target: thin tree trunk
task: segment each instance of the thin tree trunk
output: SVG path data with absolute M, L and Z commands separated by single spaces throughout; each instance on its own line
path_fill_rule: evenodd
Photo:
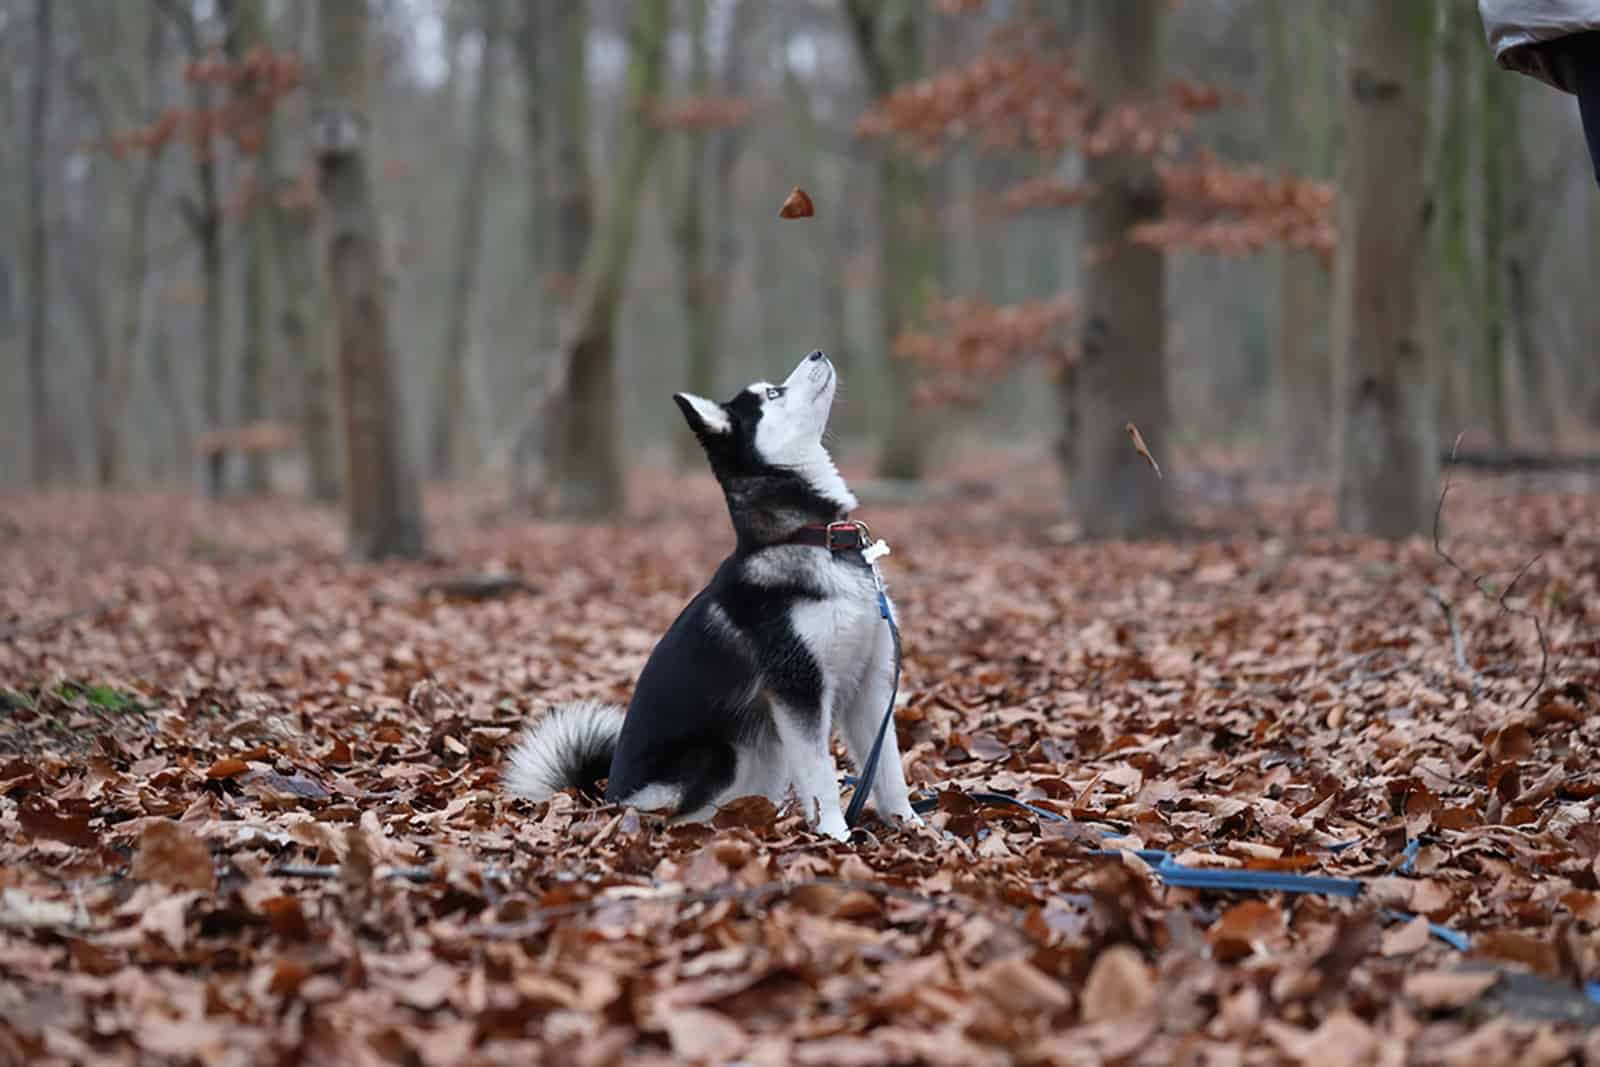
M 591 518 L 617 514 L 624 506 L 624 486 L 617 427 L 617 386 L 614 353 L 615 324 L 637 224 L 638 211 L 645 181 L 662 132 L 650 113 L 662 90 L 668 22 L 667 0 L 640 0 L 634 5 L 619 164 L 604 215 L 585 256 L 571 330 L 563 346 L 563 362 L 570 370 L 561 407 L 569 416 L 561 419 L 555 467 L 561 509 L 567 514 Z
M 1335 393 L 1338 410 L 1337 511 L 1340 528 L 1349 533 L 1399 538 L 1424 533 L 1431 527 L 1438 470 L 1434 393 L 1418 321 L 1420 280 L 1429 209 L 1424 161 L 1429 129 L 1430 79 L 1435 8 L 1431 0 L 1396 5 L 1388 0 L 1355 0 L 1345 49 L 1347 65 L 1342 83 L 1345 137 L 1339 250 L 1335 284 Z
M 336 503 L 342 492 L 335 408 L 337 399 L 331 369 L 325 315 L 321 312 L 324 295 L 323 276 L 313 240 L 315 226 L 311 208 L 281 202 L 282 189 L 274 198 L 272 246 L 276 254 L 280 300 L 280 325 L 283 347 L 299 374 L 299 424 L 307 465 L 307 497 L 317 503 Z
M 685 388 L 696 395 L 712 396 L 716 388 L 716 353 L 713 317 L 718 295 L 708 272 L 705 242 L 706 223 L 703 202 L 707 185 L 706 140 L 703 134 L 691 128 L 680 133 L 682 164 L 679 170 L 676 216 L 672 228 L 685 329 Z M 689 0 L 691 53 L 689 95 L 704 96 L 710 87 L 706 20 L 706 0 Z M 676 435 L 678 464 L 688 467 L 698 461 L 700 449 L 692 434 Z
M 51 450 L 51 410 L 47 375 L 50 302 L 49 253 L 46 192 L 48 160 L 46 130 L 54 69 L 54 48 L 51 0 L 36 0 L 31 87 L 28 112 L 28 145 L 24 197 L 24 262 L 28 280 L 24 335 L 24 359 L 29 405 L 32 482 L 43 486 L 54 478 L 56 465 Z
M 271 218 L 268 205 L 275 168 L 272 115 L 269 111 L 252 119 L 260 128 L 259 149 L 249 169 L 255 190 L 244 225 L 244 262 L 241 277 L 241 342 L 240 346 L 237 421 L 243 425 L 264 420 L 271 360 L 271 316 L 269 279 L 272 233 Z M 227 51 L 232 62 L 239 63 L 253 48 L 268 43 L 262 0 L 225 0 L 222 7 L 227 26 Z M 242 488 L 248 493 L 262 493 L 270 488 L 267 453 L 248 449 L 243 456 Z M 242 114 L 251 116 L 261 89 L 252 79 L 243 79 L 233 87 L 233 103 Z
M 345 434 L 346 491 L 349 519 L 349 553 L 358 560 L 422 556 L 425 548 L 418 479 L 406 446 L 399 386 L 391 344 L 380 257 L 381 243 L 366 157 L 369 122 L 367 75 L 368 13 L 365 3 L 323 3 L 319 5 L 323 106 L 313 131 L 327 221 L 327 256 L 338 339 L 338 365 Z
M 893 358 L 895 341 L 903 332 L 924 326 L 928 307 L 935 294 L 936 264 L 934 250 L 936 235 L 929 178 L 923 165 L 912 153 L 891 142 L 881 145 L 877 177 L 882 248 L 880 268 L 881 304 L 880 341 L 886 362 L 889 399 L 884 420 L 879 472 L 884 478 L 912 480 L 923 476 L 934 424 L 913 402 L 918 371 L 911 363 Z M 921 3 L 904 0 L 849 0 L 847 10 L 871 93 L 878 98 L 921 76 L 925 65 L 927 12 Z
M 1524 124 L 1516 109 L 1515 94 L 1508 104 L 1506 150 L 1508 170 L 1505 194 L 1505 288 L 1507 317 L 1515 353 L 1522 413 L 1527 426 L 1539 428 L 1549 445 L 1559 447 L 1563 437 L 1563 423 L 1566 412 L 1559 381 L 1561 371 L 1552 354 L 1540 342 L 1538 325 L 1542 318 L 1542 295 L 1534 281 L 1538 254 L 1555 220 L 1552 204 L 1560 199 L 1558 189 L 1541 189 L 1532 172 L 1523 134 Z
M 1484 268 L 1481 301 L 1484 318 L 1484 343 L 1481 382 L 1492 438 L 1497 447 L 1508 447 L 1511 439 L 1510 404 L 1507 377 L 1505 274 L 1508 143 L 1513 118 L 1511 84 L 1494 60 L 1486 54 L 1477 64 L 1484 80 L 1482 90 L 1483 112 L 1479 126 L 1483 148 L 1483 256 Z
M 1274 253 L 1277 285 L 1274 332 L 1273 419 L 1279 459 L 1292 474 L 1316 474 L 1325 470 L 1332 431 L 1326 399 L 1331 388 L 1331 362 L 1328 347 L 1330 276 L 1320 257 L 1310 250 L 1283 249 Z M 1330 143 L 1327 63 L 1332 51 L 1326 4 L 1301 7 L 1288 0 L 1267 0 L 1270 57 L 1268 94 L 1273 143 L 1279 147 L 1279 167 L 1299 177 L 1325 179 L 1329 165 Z M 1306 18 L 1315 18 L 1314 32 L 1303 32 Z
M 1131 227 L 1161 216 L 1161 192 L 1150 161 L 1127 154 L 1087 158 L 1084 179 L 1096 193 L 1083 207 L 1083 242 L 1088 261 L 1082 272 L 1081 357 L 1068 390 L 1067 493 L 1086 535 L 1097 538 L 1148 537 L 1170 532 L 1175 522 L 1167 481 L 1155 477 L 1129 443 L 1125 425 L 1134 422 L 1155 454 L 1168 457 L 1171 422 L 1165 366 L 1165 270 L 1160 251 L 1127 243 L 1126 234 Z M 1159 93 L 1159 4 L 1094 4 L 1088 8 L 1084 33 L 1085 77 L 1109 106 L 1121 100 L 1147 98 Z
M 562 339 L 570 332 L 575 294 L 593 232 L 593 204 L 588 162 L 588 85 L 585 64 L 571 59 L 587 55 L 587 3 L 583 0 L 555 4 L 547 39 L 541 40 L 538 54 L 556 76 L 550 79 L 545 142 L 551 166 L 547 173 L 552 183 L 555 222 L 539 280 L 548 305 L 557 311 L 544 317 L 554 333 L 540 332 L 535 349 L 536 373 L 530 408 L 514 449 L 517 461 L 514 480 L 519 498 L 535 510 L 544 508 L 552 491 L 553 473 L 563 455 L 571 411 L 564 401 L 571 370 L 568 360 L 574 349 Z
M 196 158 L 196 173 L 201 203 L 191 211 L 190 226 L 201 249 L 202 301 L 203 414 L 206 432 L 221 430 L 223 424 L 224 344 L 224 268 L 222 242 L 222 221 L 216 165 L 208 150 L 199 149 Z M 221 449 L 207 453 L 204 474 L 204 491 L 208 497 L 217 498 L 223 494 L 225 486 L 226 454 Z M 198 109 L 209 107 L 210 93 L 201 82 L 196 84 L 195 99 Z
M 1437 247 L 1442 270 L 1425 273 L 1426 314 L 1432 321 L 1431 335 L 1441 352 L 1454 353 L 1454 357 L 1437 361 L 1438 423 L 1450 435 L 1468 420 L 1473 405 L 1471 384 L 1480 365 L 1484 339 L 1483 310 L 1471 235 L 1473 227 L 1471 184 L 1474 170 L 1471 150 L 1478 127 L 1476 101 L 1483 82 L 1477 75 L 1482 44 L 1479 19 L 1473 10 L 1447 6 L 1444 10 L 1443 70 L 1444 112 L 1436 138 L 1439 223 L 1432 247 Z
M 467 362 L 472 358 L 469 337 L 471 319 L 477 293 L 476 281 L 481 253 L 485 190 L 493 141 L 493 123 L 498 101 L 498 78 L 495 63 L 500 33 L 500 0 L 479 0 L 481 52 L 473 94 L 471 133 L 456 215 L 459 226 L 450 283 L 444 336 L 439 355 L 429 447 L 430 473 L 436 478 L 453 479 L 461 473 L 468 436 Z

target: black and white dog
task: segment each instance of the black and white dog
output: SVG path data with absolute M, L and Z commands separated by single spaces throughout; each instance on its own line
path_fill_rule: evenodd
M 814 351 L 780 384 L 756 382 L 724 404 L 685 393 L 674 398 L 702 445 L 725 495 L 738 543 L 704 590 L 689 603 L 654 649 L 642 671 L 628 710 L 591 701 L 558 706 L 530 726 L 511 754 L 504 781 L 510 792 L 539 801 L 567 787 L 591 791 L 606 777 L 605 799 L 691 821 L 708 818 L 721 803 L 757 793 L 782 804 L 792 789 L 816 829 L 837 839 L 848 836 L 828 738 L 837 725 L 858 768 L 865 762 L 891 695 L 894 650 L 890 629 L 881 615 L 863 528 L 844 520 L 857 503 L 821 442 L 838 380 L 827 356 Z M 882 813 L 914 821 L 895 733 L 888 729 L 871 796 Z

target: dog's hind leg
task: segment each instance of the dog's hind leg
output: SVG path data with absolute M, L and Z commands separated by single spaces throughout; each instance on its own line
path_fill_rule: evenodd
M 878 629 L 870 660 L 862 681 L 849 702 L 839 709 L 838 723 L 848 751 L 858 771 L 863 769 L 887 709 L 893 686 L 894 654 L 892 637 L 886 625 Z M 880 814 L 897 817 L 912 822 L 922 821 L 911 808 L 895 727 L 892 721 L 888 726 L 874 777 L 872 802 Z
M 773 718 L 792 785 L 807 818 L 819 832 L 840 840 L 849 838 L 841 807 L 837 774 L 829 747 L 829 718 L 825 709 L 829 699 L 825 695 L 822 709 L 809 713 L 781 705 L 773 706 Z

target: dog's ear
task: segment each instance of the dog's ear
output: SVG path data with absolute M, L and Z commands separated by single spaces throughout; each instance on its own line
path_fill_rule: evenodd
M 699 436 L 713 436 L 729 433 L 733 425 L 728 415 L 718 403 L 696 395 L 687 393 L 676 393 L 674 399 L 682 411 L 689 426 Z

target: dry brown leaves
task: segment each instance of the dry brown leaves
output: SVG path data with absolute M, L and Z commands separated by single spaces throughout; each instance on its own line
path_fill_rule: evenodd
M 1335 195 L 1333 185 L 1289 176 L 1272 177 L 1258 167 L 1236 168 L 1227 165 L 1203 149 L 1192 162 L 1157 167 L 1163 188 L 1164 217 L 1159 221 L 1136 226 L 1128 237 L 1136 243 L 1211 252 L 1226 255 L 1251 255 L 1273 244 L 1315 251 L 1326 262 L 1331 260 L 1337 237 L 1334 219 Z
M 945 792 L 926 832 L 882 828 L 846 847 L 810 835 L 794 812 L 747 802 L 710 827 L 663 827 L 629 812 L 557 798 L 544 806 L 510 802 L 497 790 L 507 742 L 529 711 L 571 697 L 623 698 L 662 629 L 718 563 L 722 504 L 709 478 L 653 477 L 632 487 L 635 511 L 625 524 L 585 527 L 496 519 L 477 496 L 429 499 L 435 540 L 451 558 L 429 565 L 357 568 L 341 562 L 339 522 L 284 499 L 210 507 L 182 495 L 11 496 L 0 506 L 0 1063 L 1575 1063 L 1600 1054 L 1595 1032 L 1536 1016 L 1552 1004 L 1572 1019 L 1572 982 L 1600 977 L 1600 585 L 1592 494 L 1464 480 L 1452 494 L 1451 550 L 1475 572 L 1514 573 L 1529 548 L 1545 552 L 1517 597 L 1546 617 L 1551 683 L 1526 711 L 1517 710 L 1533 664 L 1532 634 L 1486 598 L 1461 599 L 1472 672 L 1457 669 L 1443 623 L 1424 592 L 1448 575 L 1422 541 L 1396 545 L 1334 537 L 1325 497 L 1263 492 L 1242 532 L 1229 537 L 1150 545 L 1072 544 L 1059 536 L 1049 469 L 997 464 L 950 471 L 1013 494 L 922 508 L 868 508 L 870 519 L 896 545 L 888 568 L 907 642 L 902 706 L 897 717 L 910 780 Z M 1367 900 L 1161 890 L 1141 863 L 1092 856 L 1102 826 L 1193 864 L 1318 872 L 1369 879 Z M 463 570 L 521 575 L 530 589 L 503 599 L 471 600 L 421 590 Z M 1078 826 L 975 803 L 950 787 L 1006 791 L 1079 820 Z M 1417 922 L 1388 922 L 1382 907 L 1422 914 L 1475 937 L 1470 959 L 1428 936 Z M 1199 523 L 1240 530 L 1237 504 L 1179 487 Z M 1518 1000 L 1515 978 L 1541 977 L 1570 999 Z
M 256 46 L 235 62 L 216 53 L 187 63 L 183 75 L 188 84 L 215 86 L 226 99 L 213 108 L 169 109 L 142 127 L 110 136 L 97 145 L 118 160 L 137 152 L 159 154 L 173 141 L 182 137 L 197 154 L 208 158 L 215 150 L 215 142 L 222 138 L 230 139 L 244 156 L 256 156 L 265 135 L 265 124 L 282 99 L 304 85 L 303 63 L 297 54 L 276 52 L 265 46 Z
M 917 387 L 917 403 L 928 405 L 959 405 L 976 403 L 981 385 L 1009 371 L 1024 359 L 1039 359 L 1053 376 L 1061 376 L 1069 370 L 1076 351 L 1066 332 L 1074 314 L 1071 303 L 1063 299 L 998 306 L 979 299 L 937 301 L 928 310 L 929 330 L 904 332 L 895 340 L 894 357 L 917 363 L 927 374 Z
M 1028 149 L 1054 155 L 1072 144 L 1091 157 L 1125 152 L 1148 157 L 1168 147 L 1174 134 L 1190 129 L 1195 115 L 1215 110 L 1221 103 L 1220 91 L 1184 80 L 1172 83 L 1163 97 L 1105 104 L 1076 71 L 1069 53 L 1020 43 L 1022 34 L 1002 35 L 968 64 L 949 68 L 910 84 L 877 101 L 858 123 L 858 133 L 868 137 L 903 137 L 925 153 L 932 153 L 946 141 L 974 135 L 982 147 L 994 149 Z
M 695 133 L 704 133 L 741 126 L 749 121 L 754 111 L 754 104 L 746 98 L 707 94 L 680 98 L 657 106 L 654 111 L 654 120 L 660 127 Z

